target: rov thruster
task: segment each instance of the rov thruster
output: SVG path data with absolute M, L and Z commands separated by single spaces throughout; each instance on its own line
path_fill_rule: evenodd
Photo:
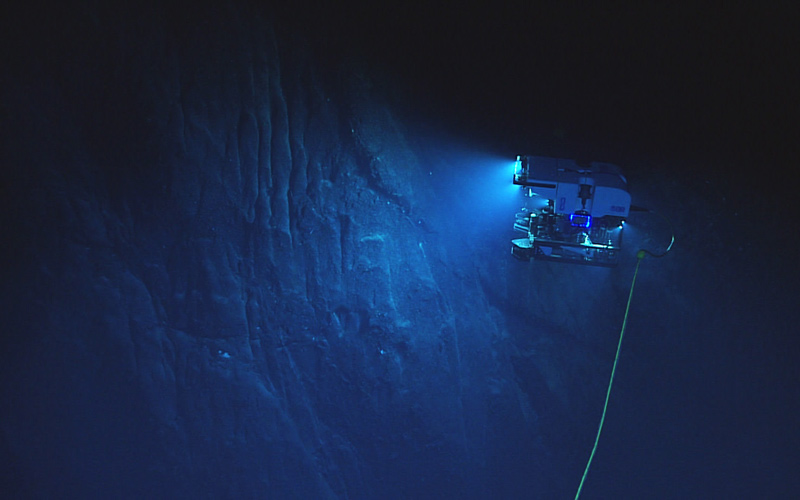
M 514 230 L 525 233 L 526 237 L 512 240 L 512 256 L 522 260 L 538 259 L 610 267 L 617 265 L 621 248 L 624 223 L 630 212 L 631 198 L 627 188 L 627 181 L 619 167 L 607 163 L 593 162 L 587 165 L 580 165 L 574 160 L 535 156 L 517 156 L 512 184 L 520 185 L 525 202 L 520 212 L 515 216 Z

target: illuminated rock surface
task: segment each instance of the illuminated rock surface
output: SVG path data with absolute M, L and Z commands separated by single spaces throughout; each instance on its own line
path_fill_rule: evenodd
M 633 220 L 626 257 L 616 270 L 515 262 L 508 253 L 516 200 L 493 197 L 511 181 L 500 160 L 419 124 L 400 83 L 356 60 L 331 61 L 297 29 L 285 29 L 261 9 L 190 9 L 114 14 L 87 9 L 42 22 L 32 47 L 10 59 L 16 77 L 3 82 L 5 240 L 2 440 L 6 484 L 20 496 L 175 498 L 553 498 L 573 495 L 594 438 L 638 245 L 661 246 L 669 234 L 658 219 Z M 796 382 L 783 334 L 790 325 L 791 303 L 746 266 L 762 249 L 737 238 L 715 181 L 686 186 L 655 161 L 635 172 L 634 201 L 673 216 L 680 242 L 668 259 L 643 262 L 606 430 L 587 489 L 610 496 L 676 497 L 798 491 L 788 464 L 797 459 L 797 431 L 778 415 L 797 409 Z M 752 335 L 763 326 L 778 334 Z

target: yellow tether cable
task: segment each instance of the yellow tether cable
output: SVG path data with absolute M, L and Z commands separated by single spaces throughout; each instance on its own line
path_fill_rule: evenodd
M 637 254 L 637 262 L 633 278 L 631 284 L 629 295 L 622 326 L 615 358 L 611 374 L 601 418 L 594 444 L 579 486 L 575 498 L 576 500 L 579 498 L 584 482 L 586 478 L 592 461 L 596 451 L 603 426 L 608 404 L 610 397 L 613 381 L 618 361 L 627 321 L 636 278 L 640 264 L 645 255 L 645 250 L 640 250 Z
M 629 313 L 635 283 L 638 272 L 639 266 L 646 255 L 650 255 L 654 257 L 663 257 L 670 251 L 674 243 L 674 232 L 673 230 L 670 243 L 667 248 L 663 253 L 657 254 L 641 248 L 637 253 L 637 262 L 631 283 L 630 290 L 619 338 L 618 345 L 609 382 L 601 418 L 593 447 L 575 497 L 578 500 L 584 483 L 597 448 L 604 422 L 620 352 Z M 669 225 L 669 220 L 662 216 L 667 222 Z M 649 213 L 654 213 L 648 210 Z

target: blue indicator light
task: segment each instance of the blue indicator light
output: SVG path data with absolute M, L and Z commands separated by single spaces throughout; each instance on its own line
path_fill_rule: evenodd
M 572 213 L 569 217 L 572 227 L 578 227 L 589 228 L 591 225 L 591 215 L 586 214 Z

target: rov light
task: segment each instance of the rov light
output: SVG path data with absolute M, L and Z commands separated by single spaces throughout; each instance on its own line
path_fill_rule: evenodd
M 529 161 L 527 157 L 523 157 L 518 155 L 514 165 L 513 184 L 521 184 L 527 181 L 529 173 Z
M 573 227 L 577 227 L 588 228 L 591 226 L 591 215 L 587 213 L 576 212 L 569 215 L 569 219 Z

